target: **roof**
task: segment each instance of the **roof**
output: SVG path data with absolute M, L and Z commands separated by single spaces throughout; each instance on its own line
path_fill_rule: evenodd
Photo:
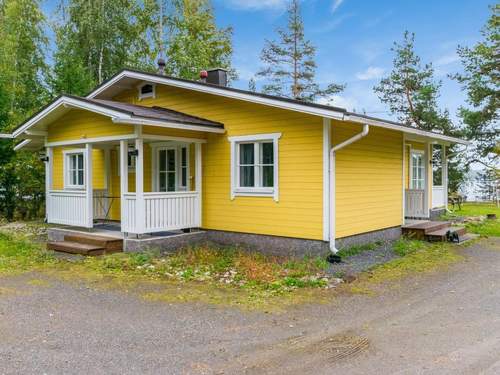
M 220 128 L 224 127 L 222 123 L 213 121 L 199 117 L 190 115 L 177 111 L 157 106 L 149 107 L 126 103 L 99 99 L 85 99 L 85 100 L 116 110 L 126 112 L 136 117 L 147 118 L 151 119 L 164 120 L 175 123 Z
M 388 120 L 350 112 L 343 108 L 322 104 L 301 101 L 299 100 L 276 96 L 202 82 L 172 77 L 155 73 L 146 72 L 127 68 L 122 70 L 87 94 L 86 98 L 95 98 L 105 96 L 106 91 L 119 81 L 128 78 L 173 86 L 196 91 L 262 104 L 315 115 L 327 118 L 360 123 L 367 123 L 374 126 L 381 127 L 416 135 L 440 140 L 453 143 L 469 144 L 470 142 L 454 137 L 435 132 L 422 130 L 412 126 Z
M 188 130 L 214 132 L 221 133 L 225 132 L 223 124 L 180 112 L 160 107 L 148 107 L 114 101 L 97 99 L 91 99 L 68 95 L 62 95 L 54 100 L 15 129 L 12 134 L 14 138 L 19 136 L 26 132 L 32 132 L 30 129 L 34 126 L 45 126 L 49 123 L 63 114 L 70 108 L 75 108 L 82 109 L 110 117 L 117 123 L 134 124 L 176 128 Z

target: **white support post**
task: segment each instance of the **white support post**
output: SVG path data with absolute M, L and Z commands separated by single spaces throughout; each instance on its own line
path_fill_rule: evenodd
M 330 235 L 330 212 L 331 208 L 330 201 L 331 197 L 330 184 L 330 160 L 331 138 L 331 120 L 324 117 L 323 122 L 323 241 L 329 241 Z
M 425 158 L 425 193 L 424 195 L 425 205 L 424 209 L 426 217 L 430 217 L 430 212 L 432 205 L 432 182 L 433 178 L 432 163 L 432 145 L 428 140 L 425 146 L 426 148 L 425 153 L 426 157 Z
M 404 226 L 405 224 L 406 200 L 405 194 L 406 194 L 406 159 L 405 161 L 406 155 L 406 135 L 407 134 L 403 133 L 402 140 L 402 225 Z
M 85 155 L 84 161 L 85 165 L 84 172 L 85 183 L 86 197 L 86 228 L 93 228 L 93 173 L 92 169 L 93 151 L 93 147 L 91 143 L 87 143 L 85 149 L 86 150 Z
M 111 188 L 111 165 L 110 150 L 111 149 L 107 148 L 105 149 L 104 150 L 104 161 L 105 169 L 104 167 L 105 181 L 105 188 L 107 192 L 108 196 Z
M 444 191 L 443 192 L 444 206 L 446 211 L 448 211 L 448 156 L 446 150 L 446 146 L 443 142 L 442 147 L 442 182 Z
M 46 147 L 46 154 L 47 160 L 45 164 L 45 173 L 46 207 L 46 222 L 49 222 L 49 213 L 51 209 L 51 204 L 49 195 L 52 188 L 53 174 L 53 147 Z
M 202 227 L 202 143 L 196 143 L 195 146 L 195 189 L 198 195 L 198 205 L 197 214 L 198 212 L 197 219 L 198 227 Z
M 144 190 L 144 147 L 142 138 L 135 139 L 135 147 L 138 153 L 136 160 L 136 173 L 135 175 L 136 179 L 135 183 L 136 191 L 136 222 L 137 234 L 141 234 L 145 233 L 146 219 L 145 211 Z
M 120 158 L 120 184 L 121 210 L 121 214 L 122 230 L 123 228 L 123 224 L 126 220 L 123 215 L 125 210 L 124 208 L 126 204 L 125 196 L 128 192 L 128 140 L 120 140 L 120 155 L 119 160 Z

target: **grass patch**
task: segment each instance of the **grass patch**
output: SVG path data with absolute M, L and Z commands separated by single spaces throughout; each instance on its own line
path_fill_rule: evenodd
M 495 204 L 491 203 L 464 203 L 461 210 L 456 210 L 443 216 L 443 219 L 448 220 L 454 220 L 462 218 L 466 220 L 464 224 L 469 232 L 481 235 L 482 236 L 500 236 L 500 208 L 497 208 Z M 487 214 L 497 214 L 497 220 L 491 220 L 485 219 Z
M 486 216 L 487 214 L 494 213 L 500 216 L 500 208 L 496 208 L 496 204 L 490 203 L 477 203 L 469 202 L 462 204 L 460 211 L 458 208 L 450 214 L 445 215 L 445 217 L 455 217 L 459 216 L 463 217 L 472 216 Z
M 338 255 L 344 258 L 350 257 L 368 251 L 372 251 L 379 247 L 383 244 L 383 241 L 374 241 L 376 242 L 366 243 L 368 244 L 355 245 L 339 250 Z
M 54 256 L 46 251 L 38 244 L 33 243 L 25 239 L 19 239 L 13 235 L 0 232 L 0 274 L 9 274 L 23 272 L 35 269 L 35 268 L 55 265 L 57 261 Z
M 220 303 L 249 308 L 266 308 L 269 304 L 277 307 L 306 301 L 314 296 L 319 298 L 326 292 L 332 278 L 324 272 L 329 266 L 325 260 L 315 257 L 296 259 L 266 256 L 259 253 L 250 253 L 238 248 L 208 246 L 187 248 L 168 257 L 163 257 L 158 253 L 120 253 L 97 257 L 87 257 L 80 261 L 72 262 L 54 256 L 52 252 L 46 251 L 43 245 L 10 234 L 0 233 L 0 275 L 35 271 L 71 282 L 85 283 L 95 288 L 118 288 L 125 291 L 132 291 L 150 299 L 181 302 L 186 301 L 201 301 L 211 303 Z M 50 287 L 50 283 L 41 282 L 38 278 L 28 281 L 29 285 Z
M 388 281 L 400 279 L 408 275 L 430 272 L 450 265 L 463 259 L 463 256 L 456 252 L 456 247 L 447 243 L 427 243 L 420 241 L 401 239 L 394 244 L 394 251 L 403 257 L 394 259 L 384 264 L 376 266 L 368 272 L 362 275 L 352 286 L 357 293 L 366 289 L 367 293 L 371 291 L 373 286 Z
M 402 257 L 416 252 L 425 248 L 428 244 L 423 241 L 410 239 L 410 238 L 402 237 L 396 241 L 393 245 L 393 251 L 398 255 Z

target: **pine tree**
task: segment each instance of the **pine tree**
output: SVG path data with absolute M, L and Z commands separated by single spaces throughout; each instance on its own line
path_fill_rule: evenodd
M 58 13 L 60 17 L 54 28 L 56 36 L 57 48 L 54 58 L 54 76 L 50 83 L 54 94 L 67 93 L 82 94 L 111 76 L 124 67 L 151 68 L 152 53 L 150 44 L 147 38 L 147 31 L 151 26 L 150 17 L 152 9 L 151 1 L 137 2 L 118 0 L 62 0 L 59 7 Z
M 476 179 L 479 194 L 481 199 L 485 201 L 495 201 L 500 190 L 500 170 L 496 169 L 487 168 L 479 173 Z
M 415 34 L 405 31 L 402 44 L 394 43 L 392 50 L 395 55 L 393 62 L 393 68 L 389 75 L 381 80 L 374 90 L 382 102 L 388 105 L 392 114 L 397 116 L 400 122 L 428 131 L 433 131 L 453 136 L 460 136 L 460 130 L 454 126 L 450 119 L 448 110 L 440 110 L 437 102 L 441 86 L 441 82 L 434 79 L 434 70 L 431 64 L 422 64 L 420 57 L 416 54 L 414 46 Z M 451 192 L 456 192 L 458 188 L 465 180 L 468 166 L 464 166 L 463 155 L 456 151 L 456 146 L 451 146 L 447 151 L 449 159 L 448 168 L 449 188 Z
M 251 78 L 249 81 L 248 86 L 248 90 L 252 92 L 256 92 L 256 83 L 254 78 Z
M 499 118 L 500 94 L 500 65 L 499 61 L 500 41 L 500 5 L 491 6 L 492 14 L 482 32 L 483 40 L 479 42 L 472 48 L 464 47 L 459 47 L 457 52 L 461 59 L 464 67 L 464 72 L 453 76 L 462 85 L 468 96 L 468 101 L 471 107 L 461 107 L 458 112 L 465 125 L 465 134 L 473 143 L 468 162 L 479 162 L 491 168 L 498 165 L 500 150 L 500 127 L 498 126 Z
M 269 80 L 263 87 L 263 92 L 280 96 L 311 102 L 323 97 L 327 98 L 333 94 L 340 92 L 344 89 L 344 85 L 330 83 L 324 90 L 314 81 L 316 68 L 315 57 L 316 49 L 309 40 L 305 40 L 304 24 L 302 19 L 298 0 L 292 0 L 287 9 L 288 18 L 287 29 L 277 29 L 279 41 L 267 41 L 261 53 L 261 60 L 266 66 L 256 74 Z
M 405 31 L 402 44 L 395 42 L 392 50 L 395 54 L 393 65 L 393 69 L 389 75 L 381 80 L 374 90 L 382 102 L 388 105 L 392 114 L 397 115 L 400 122 L 425 130 L 436 130 L 449 135 L 452 131 L 452 125 L 447 111 L 439 111 L 437 103 L 441 82 L 434 79 L 434 70 L 431 63 L 422 65 L 420 57 L 415 53 L 414 46 L 415 34 Z
M 167 61 L 166 68 L 166 73 L 173 76 L 188 79 L 198 79 L 200 71 L 209 68 L 224 68 L 230 71 L 230 75 L 234 78 L 235 74 L 231 67 L 231 59 L 233 50 L 232 43 L 232 28 L 221 28 L 217 27 L 212 7 L 209 0 L 173 0 L 173 8 L 168 17 L 168 34 L 166 54 Z

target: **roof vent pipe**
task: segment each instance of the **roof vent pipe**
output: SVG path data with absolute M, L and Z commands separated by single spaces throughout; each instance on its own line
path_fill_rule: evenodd
M 341 260 L 339 258 L 336 254 L 338 251 L 335 244 L 335 239 L 336 235 L 335 231 L 336 223 L 336 178 L 335 174 L 336 168 L 336 152 L 368 135 L 369 131 L 369 124 L 364 124 L 361 132 L 333 147 L 330 151 L 330 167 L 329 171 L 330 179 L 330 203 L 331 201 L 330 210 L 330 226 L 329 237 L 330 251 L 333 253 L 327 258 L 333 262 L 337 262 Z
M 164 59 L 163 58 L 159 58 L 157 63 L 158 65 L 158 72 L 160 75 L 164 75 L 165 73 L 165 68 L 166 64 Z

